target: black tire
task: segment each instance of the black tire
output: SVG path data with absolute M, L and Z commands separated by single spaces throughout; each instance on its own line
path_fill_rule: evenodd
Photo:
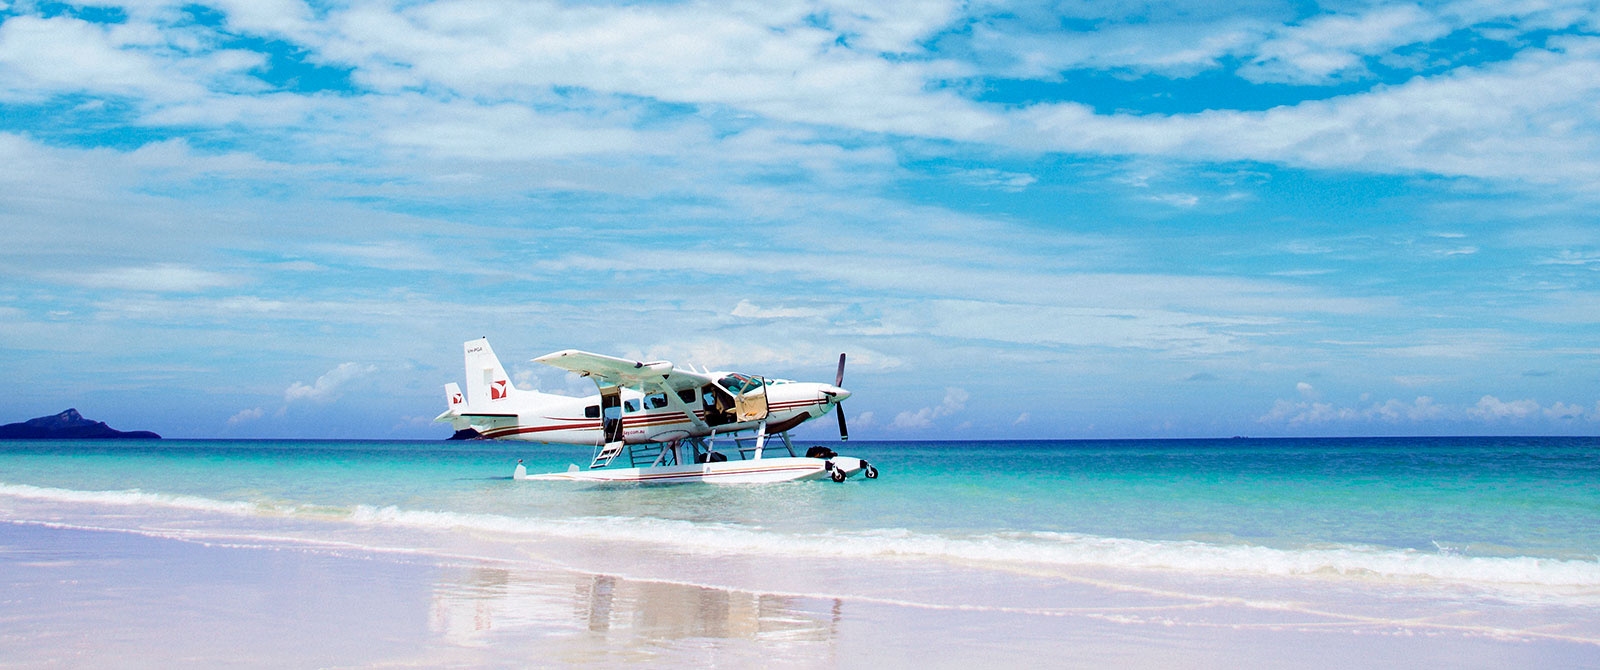
M 875 467 L 869 465 L 865 465 L 863 472 L 865 478 L 870 479 L 876 479 L 878 476 L 878 472 Z
M 831 472 L 831 477 L 834 482 L 843 483 L 846 478 L 845 472 L 839 468 L 834 468 Z

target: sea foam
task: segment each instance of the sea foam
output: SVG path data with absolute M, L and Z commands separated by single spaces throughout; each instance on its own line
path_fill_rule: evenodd
M 592 517 L 552 519 L 358 505 L 346 508 L 278 503 L 216 500 L 199 496 L 143 492 L 139 490 L 87 491 L 0 483 L 0 496 L 51 502 L 161 508 L 246 516 L 279 515 L 388 528 L 427 530 L 468 530 L 513 539 L 554 539 L 647 544 L 678 553 L 723 556 L 929 560 L 1016 567 L 1111 568 L 1231 575 L 1312 576 L 1470 584 L 1497 587 L 1522 586 L 1600 588 L 1600 561 L 1528 557 L 1483 557 L 1358 545 L 1327 545 L 1293 548 L 1171 540 L 1133 539 L 1055 532 L 997 532 L 963 535 L 947 535 L 890 528 L 858 531 L 789 532 L 735 524 L 635 517 Z
M 1480 557 L 1353 545 L 1290 549 L 1234 544 L 1115 538 L 1059 532 L 1013 532 L 950 536 L 897 529 L 788 533 L 728 524 L 644 518 L 594 517 L 555 520 L 358 506 L 350 517 L 355 522 L 447 529 L 456 528 L 580 540 L 639 542 L 666 546 L 678 551 L 714 555 L 740 554 L 802 557 L 934 559 L 981 563 L 1127 568 L 1213 573 L 1420 579 L 1500 585 L 1600 587 L 1600 562 L 1526 557 Z

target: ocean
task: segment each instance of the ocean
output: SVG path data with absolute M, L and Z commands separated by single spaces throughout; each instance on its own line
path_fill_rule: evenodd
M 1068 627 L 1140 639 L 1177 626 L 1202 646 L 1221 635 L 1263 635 L 1250 649 L 1281 649 L 1271 639 L 1322 641 L 1411 638 L 1511 645 L 1575 667 L 1600 663 L 1600 438 L 1420 438 L 898 442 L 821 443 L 874 463 L 881 478 L 760 485 L 637 486 L 514 481 L 509 476 L 519 457 L 533 474 L 588 462 L 590 448 L 513 442 L 188 440 L 0 443 L 0 541 L 26 550 L 40 532 L 111 533 L 205 545 L 434 562 L 458 576 L 436 579 L 427 598 L 434 636 L 480 643 L 511 632 L 465 626 L 461 607 L 482 608 L 480 577 L 458 578 L 460 569 L 511 571 L 498 580 L 548 583 L 559 572 L 563 586 L 548 594 L 538 589 L 495 606 L 511 629 L 549 641 L 565 629 L 593 631 L 597 575 L 642 589 L 691 588 L 689 595 L 653 597 L 656 603 L 699 597 L 700 590 L 781 599 L 788 639 L 840 638 L 839 621 L 934 625 L 933 636 L 994 625 L 1046 646 Z M 635 626 L 648 647 L 675 659 L 704 637 L 670 627 L 670 644 Z M 756 607 L 747 652 L 762 654 L 762 607 Z M 626 587 L 611 585 L 603 617 L 629 616 L 614 601 Z M 1467 667 L 1509 657 L 1461 652 Z M 939 617 L 970 618 L 940 629 Z M 690 610 L 665 619 L 704 618 Z

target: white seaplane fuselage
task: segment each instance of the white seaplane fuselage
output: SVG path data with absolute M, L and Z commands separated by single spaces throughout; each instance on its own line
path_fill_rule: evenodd
M 481 417 L 483 423 L 473 426 L 484 438 L 598 446 L 606 442 L 600 413 L 601 396 L 576 397 L 518 390 L 517 396 L 530 395 L 526 408 L 506 417 Z M 656 393 L 648 405 L 645 393 L 631 389 L 621 389 L 622 409 L 622 438 L 628 445 L 757 430 L 763 420 L 733 421 L 712 426 L 706 423 L 709 414 L 699 390 L 695 389 L 692 404 L 674 394 Z M 765 418 L 768 434 L 781 433 L 807 420 L 825 415 L 834 405 L 824 390 L 848 397 L 847 392 L 827 384 L 766 379 L 768 414 Z M 687 418 L 691 412 L 698 421 Z
M 599 393 L 582 398 L 514 388 L 485 340 L 465 342 L 468 396 L 452 384 L 446 386 L 448 409 L 436 420 L 451 423 L 458 431 L 470 428 L 483 438 L 594 446 L 597 454 L 587 469 L 574 465 L 564 472 L 528 475 L 519 460 L 514 479 L 601 482 L 667 483 L 689 482 L 760 483 L 829 478 L 837 481 L 866 468 L 869 478 L 877 472 L 862 460 L 826 453 L 820 457 L 798 456 L 786 432 L 804 422 L 825 415 L 851 393 L 832 384 L 761 378 L 732 372 L 677 370 L 668 362 L 642 363 L 570 350 L 547 355 L 533 360 L 596 379 Z

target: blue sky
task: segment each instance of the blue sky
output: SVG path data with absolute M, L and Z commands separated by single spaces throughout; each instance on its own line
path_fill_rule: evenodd
M 296 0 L 0 2 L 0 371 L 13 385 L 0 406 L 5 422 L 77 407 L 93 418 L 176 437 L 443 437 L 441 384 L 461 378 L 460 341 L 487 335 L 521 386 L 576 393 L 585 383 L 525 361 L 564 347 L 814 380 L 830 379 L 838 351 L 849 351 L 852 434 L 874 439 L 1457 434 L 1597 434 L 1600 422 L 1600 11 L 1591 3 L 1466 1 L 1412 4 L 1158 3 L 817 2 L 584 4 L 496 1 L 306 3 Z M 829 421 L 798 432 L 820 438 Z

